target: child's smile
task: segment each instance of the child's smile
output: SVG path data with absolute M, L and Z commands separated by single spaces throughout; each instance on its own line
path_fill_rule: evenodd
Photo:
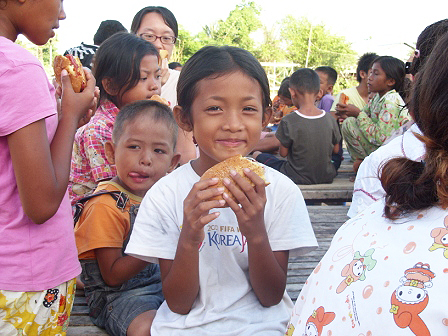
M 200 151 L 200 156 L 193 165 L 197 173 L 201 175 L 204 171 L 217 163 L 237 154 L 246 155 L 251 151 L 259 140 L 263 124 L 263 102 L 262 90 L 259 83 L 240 71 L 222 75 L 216 78 L 205 78 L 197 83 L 197 94 L 192 106 L 193 133 Z

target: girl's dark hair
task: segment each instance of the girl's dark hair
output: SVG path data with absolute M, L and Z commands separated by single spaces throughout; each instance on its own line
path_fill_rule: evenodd
M 243 49 L 230 46 L 224 46 L 220 47 L 214 46 L 205 46 L 197 52 L 185 63 L 180 74 L 177 86 L 177 93 L 178 105 L 182 107 L 183 117 L 191 123 L 191 107 L 197 94 L 197 83 L 201 80 L 207 78 L 217 78 L 223 75 L 237 71 L 241 71 L 249 77 L 257 81 L 261 87 L 263 99 L 263 110 L 271 106 L 270 92 L 268 79 L 264 70 L 261 65 L 251 53 Z
M 143 8 L 134 16 L 131 27 L 131 33 L 136 34 L 138 30 L 145 15 L 149 13 L 153 12 L 157 13 L 161 15 L 166 25 L 170 27 L 173 31 L 176 38 L 178 37 L 178 24 L 176 19 L 174 15 L 171 11 L 164 7 L 160 6 L 150 6 Z
M 127 124 L 133 121 L 143 115 L 149 115 L 154 122 L 163 122 L 172 133 L 173 147 L 175 150 L 178 132 L 178 127 L 173 115 L 172 110 L 166 105 L 153 100 L 141 100 L 126 105 L 121 109 L 119 114 L 118 114 L 114 123 L 114 127 L 112 137 L 114 144 L 118 142 L 124 131 Z
M 425 162 L 417 162 L 404 158 L 392 159 L 384 165 L 381 174 L 381 181 L 386 194 L 385 216 L 392 219 L 409 212 L 425 209 L 437 204 L 445 208 L 448 204 L 448 90 L 448 33 L 446 33 L 437 43 L 422 69 L 416 77 L 413 87 L 410 104 L 410 110 L 418 110 L 420 121 L 420 128 L 424 135 L 417 137 L 424 143 L 426 150 Z
M 411 74 L 415 75 L 425 63 L 432 51 L 434 46 L 439 38 L 445 34 L 448 30 L 448 19 L 444 19 L 436 22 L 426 27 L 420 34 L 417 40 L 416 47 L 419 51 L 420 55 L 418 58 L 414 58 L 410 70 Z
M 100 102 L 106 99 L 112 101 L 115 105 L 119 105 L 123 94 L 137 85 L 140 78 L 140 64 L 143 57 L 147 55 L 154 55 L 160 57 L 157 49 L 150 43 L 132 34 L 123 32 L 119 32 L 104 41 L 95 54 L 95 58 L 92 72 L 96 80 L 96 83 L 100 90 Z M 106 92 L 103 83 L 103 79 L 110 79 L 110 84 L 116 94 L 113 95 Z
M 289 90 L 290 82 L 290 77 L 287 77 L 282 80 L 278 92 L 279 97 L 281 95 L 287 98 L 291 99 L 291 95 Z
M 374 63 L 379 63 L 381 67 L 385 73 L 388 79 L 392 79 L 395 80 L 395 84 L 392 88 L 399 93 L 401 97 L 405 100 L 404 82 L 406 73 L 405 72 L 405 66 L 404 62 L 394 57 L 390 56 L 379 56 L 372 62 L 372 67 Z

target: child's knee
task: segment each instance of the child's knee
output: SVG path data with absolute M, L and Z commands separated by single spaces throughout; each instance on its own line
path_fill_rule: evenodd
M 127 332 L 127 336 L 146 336 L 150 335 L 150 331 L 152 323 L 153 320 L 156 314 L 156 310 L 149 310 L 137 316 L 131 323 L 128 328 Z

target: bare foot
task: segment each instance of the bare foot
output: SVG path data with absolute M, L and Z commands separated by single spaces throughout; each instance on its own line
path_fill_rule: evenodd
M 358 159 L 354 161 L 353 165 L 353 169 L 356 174 L 357 172 L 359 168 L 359 167 L 363 160 L 362 159 Z

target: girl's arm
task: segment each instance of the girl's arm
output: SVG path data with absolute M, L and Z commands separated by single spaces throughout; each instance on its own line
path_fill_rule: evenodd
M 279 149 L 279 153 L 282 157 L 286 157 L 288 154 L 289 150 L 286 146 L 285 148 L 280 142 Z
M 90 72 L 86 72 L 87 86 L 82 93 L 74 93 L 68 76 L 65 71 L 62 77 L 63 93 L 61 105 L 62 114 L 55 135 L 50 145 L 48 140 L 45 119 L 39 120 L 26 126 L 7 136 L 7 139 L 22 206 L 26 215 L 35 223 L 42 224 L 52 217 L 58 209 L 66 191 L 70 172 L 70 162 L 74 136 L 79 122 L 87 112 L 94 102 L 95 80 Z
M 250 281 L 256 295 L 262 305 L 266 307 L 272 306 L 278 304 L 283 297 L 286 286 L 289 251 L 279 251 L 273 252 L 271 248 L 266 230 L 264 219 L 264 208 L 266 203 L 265 182 L 255 173 L 245 168 L 245 175 L 256 185 L 253 188 L 245 179 L 235 172 L 231 172 L 234 181 L 241 189 L 237 188 L 230 180 L 224 178 L 224 182 L 230 191 L 235 197 L 239 201 L 240 205 L 235 202 L 225 193 L 222 195 L 236 215 L 241 232 L 246 238 L 248 248 L 249 270 Z
M 119 286 L 133 277 L 145 268 L 148 262 L 129 256 L 122 256 L 122 248 L 102 248 L 94 250 L 99 266 L 102 277 L 107 285 L 113 287 Z
M 166 301 L 171 311 L 180 314 L 187 314 L 190 310 L 199 293 L 199 248 L 205 237 L 204 230 L 204 226 L 218 217 L 219 212 L 209 213 L 211 209 L 223 206 L 225 202 L 216 200 L 212 201 L 207 201 L 213 197 L 222 194 L 224 188 L 207 188 L 217 183 L 219 179 L 210 179 L 208 180 L 200 181 L 196 183 L 184 201 L 184 217 L 181 231 L 174 260 L 159 259 L 161 273 L 163 293 Z

